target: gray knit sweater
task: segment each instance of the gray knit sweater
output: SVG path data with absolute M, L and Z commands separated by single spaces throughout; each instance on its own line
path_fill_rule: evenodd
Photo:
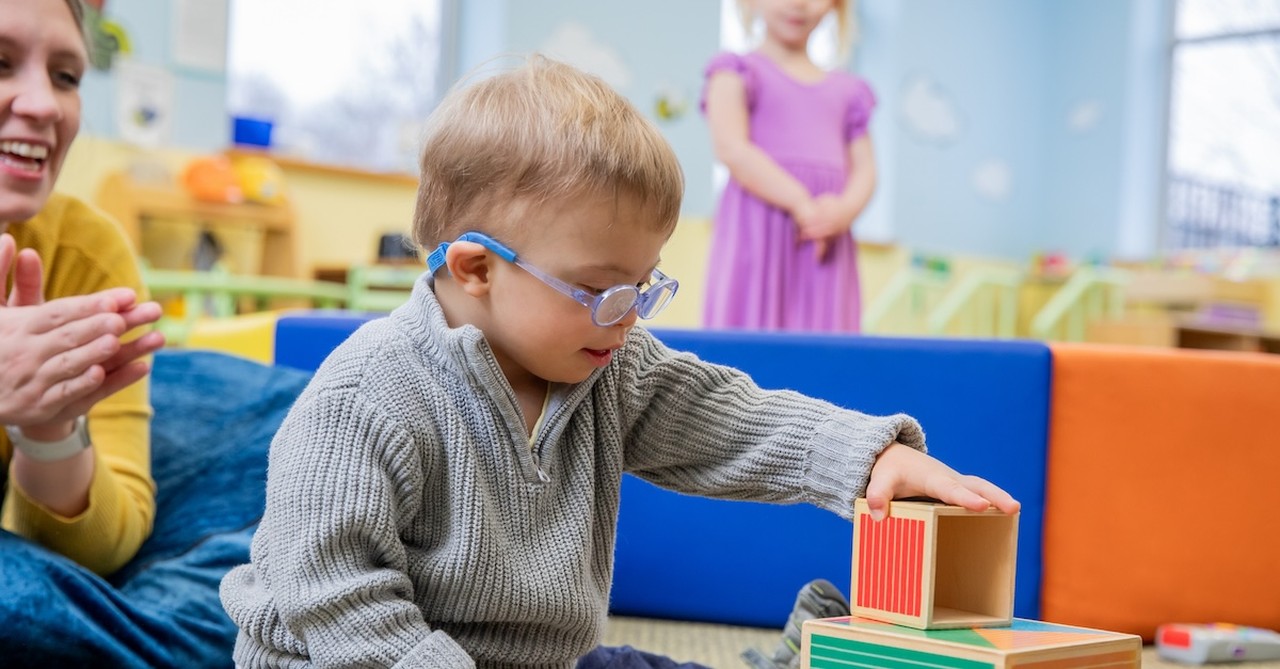
M 282 425 L 271 446 L 265 514 L 252 542 L 251 563 L 230 571 L 220 586 L 223 605 L 240 629 L 234 657 L 238 666 L 569 667 L 599 642 L 609 599 L 620 486 L 623 471 L 680 492 L 734 499 L 812 503 L 849 517 L 853 498 L 863 493 L 875 456 L 894 440 L 923 449 L 923 433 L 908 416 L 871 417 L 788 391 L 763 391 L 741 372 L 669 350 L 643 329 L 635 327 L 612 363 L 573 388 L 542 425 L 531 450 L 518 402 L 478 328 L 450 329 L 426 279 L 406 306 L 359 329 L 325 361 Z

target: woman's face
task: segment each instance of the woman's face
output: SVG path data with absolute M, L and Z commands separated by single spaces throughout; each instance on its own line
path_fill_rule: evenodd
M 68 150 L 79 128 L 81 107 L 79 84 L 87 65 L 87 54 L 82 35 L 65 0 L 0 0 L 0 223 L 22 221 L 35 215 L 44 205 L 52 189 Z

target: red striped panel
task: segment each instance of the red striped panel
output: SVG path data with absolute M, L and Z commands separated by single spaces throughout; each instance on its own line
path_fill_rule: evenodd
M 859 518 L 858 590 L 856 600 L 857 606 L 919 617 L 921 610 L 924 537 L 925 521 L 892 517 L 878 522 L 873 522 L 868 514 L 862 514 Z
M 900 523 L 898 518 L 888 518 L 889 523 L 887 529 L 889 550 L 886 555 L 886 565 L 887 569 L 885 610 L 898 612 L 898 602 L 897 591 L 899 583 L 899 561 L 901 554 L 899 547 L 899 531 Z
M 912 522 L 909 545 L 908 596 L 909 607 L 907 613 L 913 616 L 919 616 L 921 609 L 921 580 L 923 556 L 923 523 L 917 520 Z
M 883 551 L 884 547 L 883 538 L 883 523 L 872 522 L 872 549 L 871 558 L 873 562 L 872 567 L 872 597 L 869 606 L 877 609 L 882 607 L 883 596 Z
M 871 562 L 869 547 L 869 529 L 870 519 L 867 514 L 863 514 L 857 519 L 858 529 L 859 548 L 857 558 L 858 580 L 856 597 L 858 606 L 863 607 L 868 606 L 869 597 L 870 575 L 869 566 Z

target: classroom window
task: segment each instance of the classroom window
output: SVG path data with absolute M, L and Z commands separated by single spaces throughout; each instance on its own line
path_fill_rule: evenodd
M 375 171 L 416 173 L 420 138 L 424 121 L 438 101 L 447 82 L 448 48 L 454 0 L 378 0 L 374 2 L 350 2 L 346 0 L 231 0 L 228 54 L 228 109 L 231 116 L 271 121 L 271 151 L 312 162 Z
M 1280 247 L 1280 0 L 1178 0 L 1171 63 L 1170 123 L 1168 144 L 1165 246 L 1170 249 L 1238 247 Z

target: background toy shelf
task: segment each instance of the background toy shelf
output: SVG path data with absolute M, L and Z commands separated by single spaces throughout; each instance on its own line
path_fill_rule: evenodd
M 125 172 L 116 172 L 108 175 L 101 183 L 96 198 L 97 204 L 120 223 L 136 250 L 160 269 L 177 269 L 148 256 L 144 242 L 148 232 L 148 222 L 158 220 L 187 222 L 218 237 L 225 236 L 228 247 L 238 244 L 242 247 L 236 255 L 244 266 L 237 268 L 244 274 L 301 278 L 297 260 L 297 240 L 295 236 L 295 216 L 290 204 L 266 205 L 251 203 L 221 203 L 196 200 L 177 187 L 167 187 L 138 182 Z

